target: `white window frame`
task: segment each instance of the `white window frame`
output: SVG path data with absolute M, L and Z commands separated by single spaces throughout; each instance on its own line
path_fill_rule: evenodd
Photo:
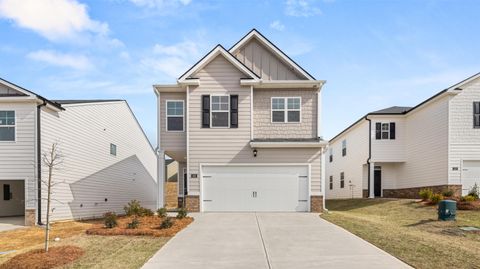
M 173 132 L 171 133 L 180 132 L 185 132 L 185 101 L 183 100 L 166 100 L 165 107 L 165 128 L 166 132 Z M 183 121 L 182 130 L 169 130 L 168 127 L 168 118 L 170 117 L 182 117 L 183 119 Z M 171 102 L 181 102 L 183 107 L 182 111 L 182 115 L 173 115 L 169 116 L 168 113 L 168 103 Z
M 118 152 L 117 150 L 118 148 L 116 144 L 112 143 L 110 143 L 110 147 L 109 152 L 110 152 L 110 156 L 112 156 L 116 157 Z M 112 146 L 114 146 L 115 151 L 113 155 L 112 153 Z
M 15 124 L 13 125 L 1 125 L 0 128 L 3 127 L 13 127 L 14 129 L 14 140 L 10 141 L 4 140 L 0 140 L 0 143 L 16 143 L 17 139 L 17 115 L 16 110 L 10 109 L 6 109 L 8 110 L 0 110 L 1 111 L 9 112 L 13 111 L 14 113 L 14 118 Z
M 288 123 L 289 124 L 298 124 L 302 122 L 302 98 L 299 96 L 291 96 L 287 97 L 271 97 L 270 109 L 271 113 L 271 123 L 276 124 Z M 284 121 L 282 122 L 274 122 L 273 119 L 273 112 L 275 111 L 283 111 L 284 113 Z M 273 109 L 273 99 L 284 99 L 284 109 Z M 298 122 L 294 121 L 288 121 L 288 112 L 290 111 L 298 111 L 299 113 L 299 120 Z M 300 105 L 298 109 L 289 109 L 288 106 L 288 99 L 299 99 L 299 103 Z
M 381 122 L 381 134 L 380 138 L 382 138 L 379 140 L 390 140 L 390 123 L 387 123 Z M 384 132 L 388 133 L 387 134 L 387 138 L 384 138 L 383 135 Z M 387 129 L 385 131 L 383 128 L 384 125 L 387 125 Z
M 345 139 L 343 140 L 342 141 L 342 157 L 345 157 L 347 154 L 347 140 Z M 345 154 L 344 152 L 345 150 Z
M 339 181 L 340 185 L 338 186 L 342 189 L 345 188 L 345 174 L 344 172 L 340 172 L 340 183 Z M 343 183 L 343 187 L 342 185 Z
M 228 94 L 215 94 L 215 95 L 210 95 L 210 128 L 221 129 L 231 128 L 230 127 L 231 123 L 230 120 L 231 122 L 230 116 L 231 118 L 230 111 L 230 105 L 231 107 L 230 100 L 230 95 Z M 213 120 L 212 118 L 213 112 L 227 112 L 228 114 L 228 122 L 227 126 L 213 126 Z M 227 110 L 217 110 L 213 111 L 213 107 L 212 109 L 213 103 L 213 98 L 214 96 L 216 97 L 220 97 L 227 96 Z

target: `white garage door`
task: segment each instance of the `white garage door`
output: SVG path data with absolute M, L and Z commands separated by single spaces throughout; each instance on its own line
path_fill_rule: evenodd
M 471 190 L 475 183 L 480 187 L 480 161 L 464 161 L 463 163 L 462 184 L 462 195 L 466 195 Z
M 243 211 L 247 212 L 258 211 L 308 211 L 308 166 L 207 166 L 202 169 L 203 190 L 202 194 L 203 206 L 203 211 L 209 212 L 220 211 Z

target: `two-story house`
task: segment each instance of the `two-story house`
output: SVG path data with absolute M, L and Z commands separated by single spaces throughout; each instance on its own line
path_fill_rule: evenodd
M 455 191 L 456 195 L 466 194 L 475 184 L 480 185 L 480 73 L 442 91 L 414 107 L 393 107 L 369 113 L 330 140 L 326 165 L 327 199 L 371 197 L 389 197 L 412 198 L 418 197 L 418 192 L 423 188 L 430 188 L 436 192 L 449 188 Z
M 79 219 L 99 217 L 108 211 L 122 212 L 125 204 L 133 199 L 140 200 L 145 206 L 155 209 L 159 204 L 157 183 L 157 157 L 152 147 L 125 100 L 49 100 L 33 92 L 0 78 L 0 189 L 0 217 L 11 216 L 24 216 L 26 225 L 45 222 L 48 170 L 43 161 L 43 154 L 48 154 L 53 144 L 57 143 L 60 164 L 56 166 L 53 175 L 51 220 Z
M 255 29 L 246 35 L 228 50 L 218 45 L 177 79 L 177 83 L 170 85 L 153 85 L 158 101 L 158 141 L 161 155 L 166 154 L 179 162 L 179 194 L 183 197 L 186 208 L 191 211 L 322 211 L 324 198 L 322 152 L 327 143 L 321 139 L 321 89 L 325 81 L 317 80 Z M 163 166 L 164 158 L 160 158 L 159 168 Z

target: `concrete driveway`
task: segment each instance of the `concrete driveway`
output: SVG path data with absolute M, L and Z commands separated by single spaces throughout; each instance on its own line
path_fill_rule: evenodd
M 392 256 L 348 232 L 320 218 L 318 214 L 304 213 L 207 213 L 203 214 L 192 214 L 195 220 L 192 224 L 171 240 L 150 259 L 142 268 L 252 268 L 359 268 L 410 268 L 408 266 Z
M 24 223 L 24 217 L 22 216 L 18 216 L 20 217 L 0 217 L 0 232 L 5 231 L 7 231 L 21 228 L 25 228 Z

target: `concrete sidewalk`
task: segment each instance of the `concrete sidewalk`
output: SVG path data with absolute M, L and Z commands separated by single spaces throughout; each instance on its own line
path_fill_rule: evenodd
M 409 266 L 365 241 L 338 227 L 320 218 L 318 214 L 304 213 L 207 213 L 192 215 L 196 219 L 188 228 L 181 232 L 156 253 L 143 267 L 149 269 L 158 268 L 276 268 L 405 268 Z
M 21 228 L 25 228 L 27 226 L 24 226 L 24 218 L 23 216 L 19 216 L 17 217 L 0 217 L 0 232 L 5 231 L 7 231 Z

